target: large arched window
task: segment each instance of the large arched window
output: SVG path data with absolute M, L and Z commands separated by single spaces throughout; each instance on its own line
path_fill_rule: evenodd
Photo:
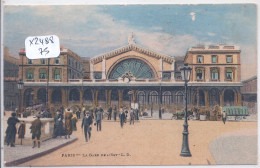
M 51 102 L 54 103 L 61 103 L 62 101 L 62 94 L 61 89 L 56 89 L 52 92 L 52 96 L 50 97 L 52 97 Z
M 149 93 L 149 104 L 158 104 L 158 93 L 155 91 L 153 91 Z
M 149 65 L 145 62 L 143 60 L 132 58 L 128 59 L 126 59 L 118 63 L 112 70 L 109 75 L 109 79 L 117 79 L 123 76 L 125 73 L 130 72 L 136 78 L 155 78 L 155 75 L 153 71 Z
M 138 101 L 140 105 L 141 104 L 144 105 L 145 103 L 145 92 L 141 91 L 139 91 L 137 97 L 138 97 Z
M 168 92 L 164 92 L 162 96 L 162 102 L 163 104 L 167 104 L 167 105 L 171 104 L 171 99 L 172 95 L 171 97 L 171 92 L 167 91 Z
M 71 89 L 69 95 L 69 100 L 72 101 L 79 101 L 80 99 L 80 93 L 78 89 L 74 88 L 75 89 Z
M 235 101 L 234 102 L 235 98 L 235 94 L 233 90 L 229 89 L 227 89 L 226 91 L 225 89 L 224 96 L 224 105 L 227 106 L 233 106 Z
M 182 91 L 180 91 L 176 93 L 175 96 L 176 104 L 181 105 L 179 104 L 184 104 L 184 95 Z

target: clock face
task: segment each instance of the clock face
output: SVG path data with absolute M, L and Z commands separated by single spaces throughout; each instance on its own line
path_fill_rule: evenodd
M 129 78 L 124 78 L 124 80 L 123 81 L 127 83 L 128 82 L 130 81 Z

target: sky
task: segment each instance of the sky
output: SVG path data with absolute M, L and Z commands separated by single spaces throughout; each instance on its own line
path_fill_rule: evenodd
M 213 5 L 149 5 L 145 5 L 93 5 L 35 6 L 18 6 L 8 5 L 4 6 L 4 45 L 9 49 L 12 56 L 18 56 L 19 49 L 24 48 L 24 41 L 29 36 L 57 35 L 60 39 L 61 45 L 67 47 L 82 57 L 93 57 L 127 45 L 129 35 L 133 33 L 137 45 L 164 54 L 171 56 L 185 56 L 189 47 L 200 44 L 211 45 L 216 45 L 220 43 L 224 43 L 228 45 L 236 45 L 241 48 L 242 80 L 247 79 L 257 74 L 257 9 L 255 4 L 235 4 Z

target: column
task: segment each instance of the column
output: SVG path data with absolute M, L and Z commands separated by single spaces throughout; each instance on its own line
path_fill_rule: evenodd
M 92 99 L 93 101 L 92 106 L 95 107 L 95 89 L 91 89 L 92 95 Z
M 105 97 L 106 101 L 105 106 L 107 109 L 108 105 L 108 90 L 105 90 Z
M 65 108 L 66 107 L 68 106 L 67 101 L 66 89 L 64 88 L 61 89 L 62 95 L 62 104 Z
M 159 65 L 159 72 L 160 70 L 159 75 L 160 75 L 159 78 L 162 78 L 163 71 L 162 73 L 163 69 L 163 60 L 164 59 L 160 58 L 159 63 L 160 67 Z
M 222 90 L 220 94 L 220 106 L 224 106 L 224 90 Z
M 51 102 L 51 96 L 53 88 L 49 88 L 48 91 L 48 106 L 46 107 L 50 108 Z
M 96 90 L 95 95 L 95 105 L 97 108 L 98 104 L 98 90 Z
M 82 107 L 83 103 L 83 91 L 84 90 L 80 89 L 80 104 Z
M 198 87 L 196 91 L 197 93 L 196 94 L 197 98 L 197 102 L 196 103 L 198 108 L 199 104 L 199 89 Z
M 172 72 L 171 73 L 171 80 L 174 81 L 175 81 L 175 71 L 174 73 L 175 69 L 175 61 L 173 61 L 171 67 Z
M 123 104 L 123 90 L 118 90 L 119 100 L 119 109 Z
M 38 92 L 39 88 L 34 88 L 34 99 L 33 103 L 36 104 L 37 104 L 38 100 L 37 102 L 38 96 Z
M 237 93 L 237 106 L 242 106 L 242 94 L 241 93 Z
M 137 91 L 135 90 L 133 90 L 132 99 L 134 103 L 138 102 L 136 100 Z
M 106 60 L 107 59 L 103 58 L 102 63 L 102 79 L 106 79 Z
M 90 62 L 90 79 L 92 79 L 93 81 L 94 77 L 93 73 L 94 69 L 94 66 L 91 60 Z
M 205 97 L 205 106 L 209 106 L 209 97 L 208 90 L 206 90 L 204 91 Z
M 109 90 L 108 93 L 108 105 L 111 106 L 111 96 L 112 90 Z

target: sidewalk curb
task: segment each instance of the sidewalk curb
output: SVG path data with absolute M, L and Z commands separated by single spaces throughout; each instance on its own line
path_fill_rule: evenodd
M 5 166 L 12 167 L 12 166 L 16 166 L 20 164 L 24 163 L 37 158 L 52 152 L 56 150 L 72 143 L 76 141 L 77 140 L 79 139 L 77 138 L 76 138 L 73 140 L 60 145 L 48 150 L 38 153 L 34 155 L 33 155 L 23 158 L 9 162 L 5 163 Z

